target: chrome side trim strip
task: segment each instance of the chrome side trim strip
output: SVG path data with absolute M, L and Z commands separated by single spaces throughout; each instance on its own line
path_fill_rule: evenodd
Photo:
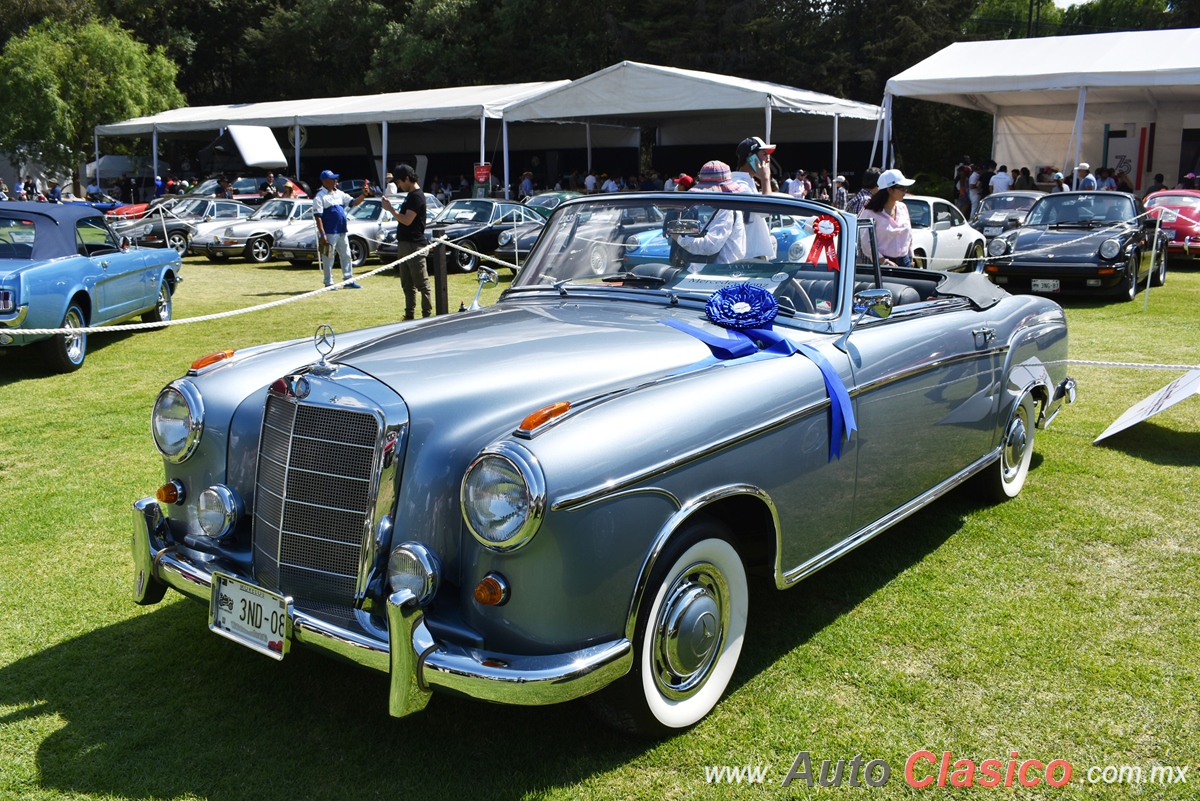
M 640 494 L 657 494 L 665 496 L 677 510 L 682 508 L 682 503 L 674 493 L 659 487 L 636 487 L 611 493 L 595 499 L 584 501 L 572 507 L 572 511 L 595 505 L 602 502 Z
M 1009 345 L 1006 344 L 948 357 L 924 363 L 903 371 L 890 374 L 858 386 L 849 391 L 852 398 L 874 390 L 892 383 L 910 378 L 919 374 L 957 363 L 1005 353 L 1009 350 Z
M 830 400 L 825 398 L 806 405 L 798 409 L 737 433 L 711 444 L 685 453 L 594 488 L 560 498 L 551 505 L 551 511 L 564 511 L 576 509 L 642 482 L 671 471 L 691 462 L 701 459 L 794 422 L 830 406 Z
M 781 569 L 781 551 L 777 545 L 776 568 L 776 585 L 778 589 L 785 589 L 861 545 L 950 491 L 999 459 L 1000 451 L 996 448 L 956 474 L 846 538 L 839 543 L 784 573 Z

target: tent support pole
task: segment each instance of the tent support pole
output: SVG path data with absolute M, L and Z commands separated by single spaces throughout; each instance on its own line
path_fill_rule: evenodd
M 838 174 L 838 150 L 839 128 L 840 115 L 835 114 L 833 117 L 833 145 L 832 168 L 833 177 L 836 178 Z
M 502 134 L 504 165 L 504 195 L 505 199 L 510 199 L 510 177 L 508 126 L 507 119 L 502 116 Z
M 1073 136 L 1075 148 L 1075 164 L 1079 165 L 1081 156 L 1081 149 L 1086 102 L 1086 86 L 1080 86 L 1076 117 L 1073 129 Z M 1077 191 L 1079 181 L 1078 170 L 1072 169 L 1073 178 L 1072 185 Z
M 586 144 L 587 154 L 587 169 L 590 174 L 592 170 L 592 152 L 591 129 L 590 123 L 585 123 Z M 640 144 L 639 146 L 639 155 L 640 153 Z M 639 129 L 639 137 L 640 135 L 640 127 Z
M 295 117 L 292 132 L 293 136 L 294 154 L 294 177 L 298 183 L 300 179 L 300 128 L 297 116 Z
M 883 125 L 882 150 L 881 166 L 885 169 L 890 169 L 889 158 L 891 142 L 892 120 L 892 95 L 889 93 L 885 93 L 883 107 L 884 121 Z
M 768 97 L 765 106 L 765 134 L 764 138 L 768 143 L 771 141 L 772 121 L 772 105 L 770 97 Z
M 387 162 L 389 145 L 388 140 L 388 123 L 385 119 L 381 124 L 381 138 L 382 142 L 381 147 L 382 152 L 381 163 L 381 168 L 379 176 L 380 185 L 385 189 L 387 184 L 386 176 L 387 174 Z
M 872 146 L 871 156 L 867 166 L 869 168 L 874 166 L 874 160 L 880 140 L 880 136 L 883 117 L 883 111 L 881 106 L 879 116 L 877 116 L 876 125 Z
M 95 165 L 94 177 L 95 185 L 102 187 L 101 178 L 100 156 L 99 145 L 99 138 L 97 130 L 94 127 L 94 143 Z
M 156 177 L 159 175 L 158 166 L 158 134 L 157 127 L 155 124 L 152 128 L 152 155 L 153 172 Z
M 480 125 L 480 134 L 479 165 L 486 163 L 486 112 L 481 114 Z

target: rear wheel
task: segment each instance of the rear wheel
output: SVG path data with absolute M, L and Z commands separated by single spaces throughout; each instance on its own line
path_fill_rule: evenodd
M 1036 425 L 1036 401 L 1030 393 L 1026 392 L 1014 408 L 1003 433 L 1000 445 L 1000 457 L 997 464 L 979 475 L 986 498 L 994 502 L 1001 502 L 1018 496 L 1027 478 L 1034 448 Z
M 1151 276 L 1150 283 L 1152 287 L 1160 287 L 1164 285 L 1166 281 L 1168 265 L 1167 253 L 1163 252 L 1158 255 L 1158 263 Z
M 271 242 L 269 238 L 264 236 L 253 237 L 247 244 L 246 249 L 246 256 L 249 261 L 257 264 L 261 264 L 270 260 L 271 254 Z
M 72 304 L 68 308 L 59 327 L 73 329 L 73 333 L 56 335 L 42 342 L 42 350 L 52 370 L 61 373 L 73 372 L 82 366 L 86 357 L 87 344 L 86 323 L 83 312 L 79 306 Z
M 161 283 L 155 307 L 150 311 L 143 314 L 141 319 L 145 322 L 156 323 L 163 323 L 168 322 L 171 318 L 173 305 L 171 287 L 165 279 Z
M 912 263 L 913 267 L 920 269 L 927 269 L 928 265 L 928 259 L 922 251 L 916 251 L 913 256 Z
M 658 560 L 642 601 L 634 636 L 634 664 L 629 674 L 590 698 L 593 711 L 608 724 L 632 733 L 657 737 L 668 736 L 695 725 L 713 709 L 726 689 L 741 653 L 748 610 L 748 591 L 744 566 L 727 527 L 712 520 L 698 520 L 682 531 Z

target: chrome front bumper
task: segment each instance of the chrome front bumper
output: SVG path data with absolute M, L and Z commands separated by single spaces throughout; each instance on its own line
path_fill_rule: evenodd
M 623 638 L 572 652 L 542 656 L 525 656 L 496 653 L 436 642 L 425 623 L 423 613 L 411 591 L 393 592 L 386 603 L 387 639 L 340 627 L 296 609 L 288 599 L 289 641 L 329 653 L 390 675 L 389 712 L 397 718 L 423 710 L 433 689 L 494 702 L 523 705 L 544 705 L 568 701 L 591 693 L 626 674 L 632 665 L 632 644 Z M 145 605 L 158 603 L 169 586 L 208 605 L 211 601 L 212 574 L 217 566 L 200 562 L 167 542 L 166 521 L 155 498 L 144 498 L 134 503 L 132 549 L 135 569 L 134 602 Z M 238 573 L 222 562 L 220 570 L 252 583 L 254 579 Z

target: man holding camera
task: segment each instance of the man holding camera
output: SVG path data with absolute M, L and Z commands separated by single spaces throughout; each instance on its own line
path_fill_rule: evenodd
M 384 197 L 382 201 L 383 207 L 394 215 L 398 224 L 397 231 L 397 255 L 400 260 L 397 264 L 405 297 L 405 320 L 414 320 L 417 291 L 421 295 L 422 317 L 430 317 L 433 312 L 427 269 L 426 255 L 423 253 L 404 259 L 425 247 L 426 200 L 414 168 L 402 163 L 396 170 L 399 190 L 408 194 L 398 210 Z

